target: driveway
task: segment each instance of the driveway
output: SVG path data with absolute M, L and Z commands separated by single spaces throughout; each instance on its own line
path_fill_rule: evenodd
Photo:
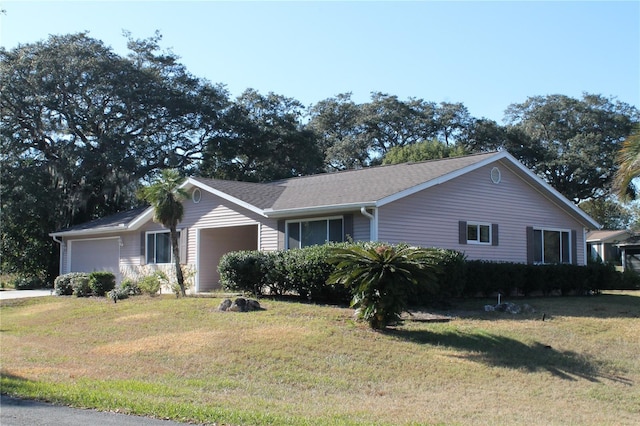
M 16 299 L 21 298 L 36 297 L 49 296 L 53 295 L 53 289 L 40 289 L 38 290 L 8 290 L 0 291 L 0 300 Z
M 34 401 L 17 399 L 4 395 L 0 395 L 0 425 L 5 426 L 85 426 L 89 425 L 102 426 L 184 426 L 184 424 L 175 422 L 136 416 L 82 409 L 76 409 L 63 406 L 58 406 Z

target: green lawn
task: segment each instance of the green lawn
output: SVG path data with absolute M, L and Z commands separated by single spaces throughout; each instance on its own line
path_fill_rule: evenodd
M 617 292 L 594 297 L 525 299 L 537 312 L 521 316 L 483 311 L 484 300 L 465 301 L 447 313 L 454 318 L 448 323 L 410 322 L 384 333 L 371 331 L 365 324 L 353 322 L 351 309 L 266 300 L 261 301 L 266 311 L 247 313 L 217 313 L 218 298 L 136 297 L 114 303 L 105 299 L 58 297 L 5 301 L 0 304 L 1 392 L 71 405 L 210 424 L 245 425 L 460 424 L 519 424 L 640 425 L 640 292 Z

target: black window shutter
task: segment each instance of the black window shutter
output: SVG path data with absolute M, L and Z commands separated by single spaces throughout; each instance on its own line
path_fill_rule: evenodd
M 527 258 L 527 263 L 529 264 L 533 264 L 534 262 L 534 231 L 533 227 L 527 227 L 526 230 L 526 236 Z
M 492 245 L 494 246 L 498 246 L 499 244 L 499 239 L 498 224 L 493 224 L 491 225 L 492 239 Z
M 459 244 L 467 244 L 467 222 L 465 221 L 459 221 Z
M 146 255 L 145 251 L 146 243 L 146 233 L 141 231 L 140 236 L 140 264 L 142 265 L 146 264 Z
M 277 226 L 278 232 L 278 243 L 277 247 L 280 251 L 281 250 L 285 248 L 285 220 L 278 220 Z
M 577 231 L 575 230 L 571 230 L 571 263 L 575 265 L 577 264 Z
M 189 229 L 185 228 L 180 231 L 179 232 L 179 249 L 180 263 L 182 264 L 186 264 L 187 262 L 188 236 L 188 230 Z

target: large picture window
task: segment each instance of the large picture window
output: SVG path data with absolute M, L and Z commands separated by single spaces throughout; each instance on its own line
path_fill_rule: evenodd
M 533 229 L 533 261 L 536 263 L 550 264 L 559 263 L 572 263 L 571 242 L 571 232 L 566 230 Z
M 330 242 L 342 242 L 344 238 L 343 218 L 332 218 L 302 221 L 289 221 L 286 228 L 287 236 L 286 235 L 287 247 L 288 249 L 306 247 L 314 245 L 321 245 Z
M 149 264 L 167 264 L 173 261 L 169 231 L 160 231 L 156 232 L 148 232 L 146 236 L 146 262 Z M 180 234 L 178 231 L 178 239 L 180 238 Z

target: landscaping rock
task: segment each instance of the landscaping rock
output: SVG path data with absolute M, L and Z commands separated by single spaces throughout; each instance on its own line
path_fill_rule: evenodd
M 258 301 L 256 300 L 241 298 L 237 298 L 232 302 L 229 298 L 222 301 L 218 308 L 219 311 L 244 312 L 256 311 L 263 310 Z
M 220 304 L 218 308 L 219 311 L 226 311 L 231 307 L 232 303 L 233 302 L 229 299 L 224 299 Z

